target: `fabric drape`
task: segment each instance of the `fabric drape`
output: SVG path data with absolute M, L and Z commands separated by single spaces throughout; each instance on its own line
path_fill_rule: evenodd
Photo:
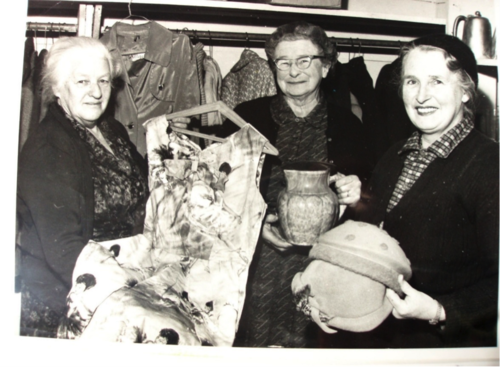
M 163 160 L 159 152 L 178 136 L 173 133 L 166 133 L 169 124 L 163 116 L 147 122 L 148 157 L 152 192 L 148 201 L 144 233 L 124 239 L 97 243 L 90 240 L 78 260 L 73 275 L 73 285 L 68 297 L 68 312 L 64 332 L 59 336 L 89 340 L 191 345 L 232 346 L 242 310 L 249 267 L 260 231 L 266 205 L 259 192 L 258 181 L 264 159 L 262 152 L 267 140 L 248 124 L 221 144 L 214 144 L 198 153 L 195 159 L 171 159 Z M 219 171 L 222 164 L 231 167 L 230 173 Z

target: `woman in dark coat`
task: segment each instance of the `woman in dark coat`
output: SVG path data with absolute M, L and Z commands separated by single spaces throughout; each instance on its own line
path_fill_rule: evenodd
M 66 297 L 72 284 L 72 272 L 81 250 L 91 239 L 99 241 L 125 237 L 141 232 L 147 196 L 147 164 L 137 152 L 122 125 L 105 113 L 111 93 L 113 79 L 120 72 L 108 51 L 98 40 L 84 37 L 61 38 L 52 46 L 47 57 L 43 80 L 45 93 L 52 93 L 54 100 L 49 107 L 46 115 L 37 128 L 29 137 L 21 153 L 19 160 L 17 203 L 19 230 L 18 243 L 22 252 L 21 269 L 22 288 L 21 335 L 30 335 L 55 337 L 60 317 L 65 313 Z
M 464 43 L 455 37 L 446 35 L 420 37 L 405 48 L 402 57 L 401 92 L 408 115 L 418 130 L 408 140 L 398 143 L 389 150 L 375 168 L 369 188 L 368 199 L 352 213 L 347 213 L 351 218 L 380 225 L 397 240 L 411 262 L 413 276 L 408 282 L 399 279 L 405 295 L 402 299 L 389 289 L 386 296 L 394 307 L 392 314 L 386 321 L 372 332 L 356 334 L 340 331 L 324 340 L 323 347 L 399 348 L 470 347 L 497 346 L 499 222 L 499 144 L 474 129 L 474 102 L 478 79 L 474 54 Z

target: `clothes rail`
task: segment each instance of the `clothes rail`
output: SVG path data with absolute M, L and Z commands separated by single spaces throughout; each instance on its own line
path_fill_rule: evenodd
M 222 45 L 263 47 L 265 42 L 269 35 L 267 34 L 240 32 L 220 32 L 204 31 L 185 29 L 169 29 L 173 32 L 180 33 L 184 33 L 194 40 L 201 41 L 207 45 Z M 330 37 L 334 41 L 340 51 L 357 51 L 361 53 L 392 54 L 397 54 L 405 42 L 403 41 L 394 41 L 371 39 L 349 38 L 344 38 Z M 27 31 L 59 33 L 64 32 L 77 34 L 77 24 L 57 23 L 49 23 L 27 22 Z M 103 32 L 107 29 L 103 28 Z
M 77 29 L 77 24 L 61 23 L 47 23 L 31 22 L 27 22 L 27 31 L 46 32 L 56 32 L 75 33 L 76 35 Z
M 243 41 L 241 42 L 264 43 L 269 36 L 268 34 L 264 34 L 235 32 L 222 32 L 202 31 L 185 29 L 181 30 L 175 29 L 177 30 L 171 30 L 179 33 L 183 33 L 197 39 L 202 40 Z M 372 48 L 388 49 L 392 51 L 399 51 L 402 46 L 405 42 L 399 41 L 376 40 L 372 39 L 344 38 L 331 37 L 332 41 L 334 41 L 338 47 L 346 47 L 354 50 L 363 49 L 367 47 Z

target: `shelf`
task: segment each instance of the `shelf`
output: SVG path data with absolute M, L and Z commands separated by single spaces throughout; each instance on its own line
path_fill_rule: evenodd
M 356 34 L 369 34 L 387 36 L 411 37 L 413 38 L 432 33 L 445 33 L 446 25 L 444 20 L 389 16 L 372 13 L 350 12 L 346 10 L 312 9 L 270 5 L 264 4 L 239 3 L 223 1 L 166 0 L 133 0 L 131 4 L 132 13 L 152 20 L 236 25 L 270 27 L 275 28 L 283 24 L 296 20 L 304 20 L 317 25 L 328 31 Z M 63 0 L 56 1 L 46 0 L 29 0 L 28 5 L 28 16 L 59 17 L 75 16 L 78 11 L 78 5 L 83 2 Z M 128 2 L 116 0 L 102 0 L 100 1 L 86 1 L 82 3 L 103 5 L 102 14 L 103 19 L 109 18 L 122 19 L 128 16 Z
M 487 66 L 498 67 L 499 63 L 497 59 L 479 59 L 481 60 L 477 60 L 478 67 L 479 66 Z
M 498 80 L 498 60 L 479 60 L 477 69 L 479 73 L 489 76 Z

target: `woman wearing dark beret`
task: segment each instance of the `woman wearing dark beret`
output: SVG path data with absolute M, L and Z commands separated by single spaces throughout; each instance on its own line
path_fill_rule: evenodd
M 474 128 L 474 107 L 478 78 L 475 59 L 472 50 L 456 37 L 445 35 L 434 35 L 418 38 L 403 49 L 400 89 L 407 113 L 418 130 L 408 140 L 395 144 L 377 164 L 370 182 L 367 198 L 361 201 L 355 210 L 346 209 L 350 218 L 380 225 L 397 240 L 411 263 L 413 275 L 408 282 L 400 279 L 403 297 L 388 289 L 386 296 L 393 306 L 392 316 L 372 332 L 356 334 L 340 332 L 325 339 L 324 347 L 379 347 L 388 348 L 481 347 L 497 345 L 499 222 L 499 144 Z

